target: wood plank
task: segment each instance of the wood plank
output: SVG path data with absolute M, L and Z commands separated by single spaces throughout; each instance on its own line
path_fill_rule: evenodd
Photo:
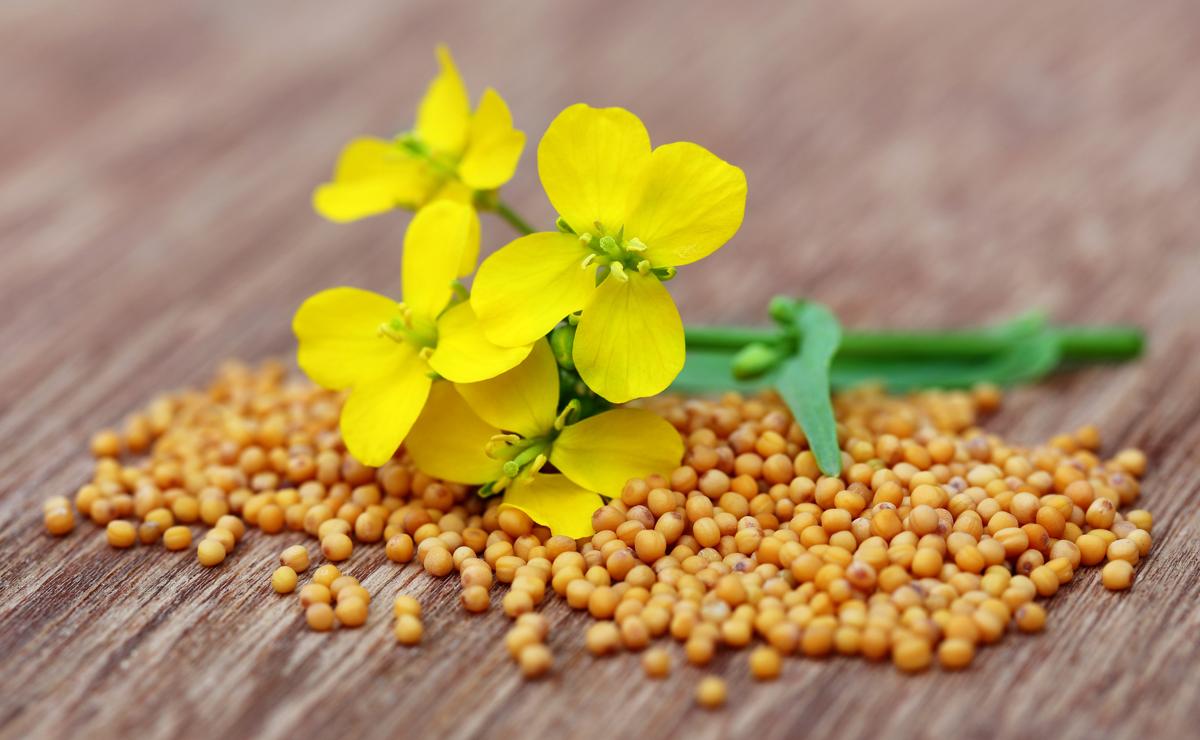
M 1135 6 L 1122 2 L 749 4 L 531 3 L 451 7 L 433 1 L 341 4 L 16 1 L 0 5 L 0 84 L 6 107 L 0 146 L 0 604 L 0 736 L 416 736 L 645 734 L 783 736 L 1187 736 L 1200 712 L 1200 586 L 1196 566 L 1200 553 L 1200 359 L 1200 188 L 1199 6 L 1182 0 Z M 746 169 L 751 188 L 747 222 L 731 245 L 671 283 L 687 321 L 760 321 L 767 297 L 781 291 L 829 302 L 850 326 L 962 326 L 1043 306 L 1062 322 L 1135 322 L 1150 330 L 1149 356 L 1135 365 L 1078 372 L 1014 394 L 988 428 L 1027 443 L 1094 421 L 1111 447 L 1142 446 L 1153 461 L 1143 500 L 1156 515 L 1155 550 L 1130 593 L 1110 595 L 1088 574 L 1051 601 L 1047 633 L 1007 639 L 962 674 L 907 676 L 857 660 L 788 661 L 780 682 L 751 684 L 741 654 L 721 655 L 713 668 L 730 680 L 731 706 L 717 714 L 696 712 L 690 696 L 701 671 L 683 667 L 667 683 L 645 681 L 634 655 L 596 662 L 580 650 L 585 619 L 551 603 L 556 673 L 538 684 L 520 681 L 499 644 L 507 623 L 499 613 L 464 619 L 456 588 L 362 549 L 351 567 L 377 595 L 410 589 L 428 606 L 426 643 L 411 652 L 394 647 L 383 597 L 363 631 L 309 634 L 293 602 L 273 597 L 265 584 L 276 552 L 298 536 L 251 537 L 226 566 L 202 573 L 188 556 L 147 549 L 115 554 L 89 525 L 62 541 L 41 533 L 37 501 L 74 490 L 87 476 L 86 437 L 163 390 L 203 381 L 225 356 L 255 359 L 292 352 L 288 318 L 303 296 L 334 283 L 394 290 L 403 215 L 341 227 L 321 222 L 308 198 L 349 136 L 403 129 L 433 68 L 433 41 L 447 40 L 474 91 L 492 84 L 504 94 L 532 141 L 510 198 L 541 224 L 553 217 L 537 185 L 532 144 L 558 109 L 577 101 L 628 106 L 644 118 L 656 142 L 693 139 Z M 510 238 L 502 222 L 485 220 L 489 249 Z

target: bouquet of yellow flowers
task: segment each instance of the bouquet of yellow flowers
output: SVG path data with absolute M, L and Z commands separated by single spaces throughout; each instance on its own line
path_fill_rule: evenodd
M 525 142 L 503 98 L 489 87 L 474 108 L 448 49 L 438 48 L 440 70 L 420 104 L 413 129 L 392 139 L 361 137 L 344 147 L 331 180 L 314 191 L 314 208 L 331 221 L 350 221 L 397 209 L 416 211 L 404 236 L 400 300 L 345 286 L 323 291 L 306 300 L 293 317 L 300 368 L 325 388 L 349 391 L 340 424 L 347 450 L 362 463 L 379 467 L 403 446 L 421 469 L 446 480 L 479 486 L 480 496 L 498 495 L 556 533 L 578 538 L 592 534 L 591 516 L 605 498 L 617 497 L 628 479 L 668 473 L 679 464 L 684 445 L 672 424 L 648 410 L 616 406 L 677 387 L 692 390 L 774 386 L 792 409 L 823 472 L 835 476 L 843 463 L 829 389 L 874 380 L 894 390 L 1027 381 L 1068 360 L 1119 359 L 1138 353 L 1141 335 L 1130 329 L 1067 329 L 1050 327 L 1039 314 L 968 332 L 843 333 L 832 313 L 820 305 L 780 297 L 770 303 L 774 329 L 702 327 L 686 331 L 666 285 L 682 267 L 706 257 L 730 241 L 742 224 L 748 187 L 743 171 L 691 141 L 653 146 L 642 121 L 626 109 L 571 105 L 550 122 L 536 149 L 540 182 L 559 217 L 551 230 L 537 231 L 500 199 L 499 190 L 514 176 Z M 521 235 L 477 266 L 480 242 L 479 211 L 495 212 Z

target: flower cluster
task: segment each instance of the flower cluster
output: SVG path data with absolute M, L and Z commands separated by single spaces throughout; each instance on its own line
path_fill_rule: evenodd
M 553 120 L 538 145 L 538 168 L 543 187 L 559 217 L 554 230 L 534 233 L 499 200 L 498 191 L 514 174 L 524 143 L 502 98 L 489 88 L 474 109 L 448 50 L 437 49 L 441 70 L 420 104 L 414 129 L 391 140 L 361 137 L 344 149 L 332 180 L 314 192 L 315 209 L 330 220 L 347 221 L 399 208 L 415 210 L 404 240 L 400 301 L 346 286 L 324 291 L 306 300 L 293 318 L 300 366 L 316 384 L 349 391 L 340 422 L 347 450 L 364 464 L 380 466 L 403 445 L 423 470 L 447 480 L 480 486 L 480 495 L 504 495 L 503 505 L 519 508 L 558 535 L 589 536 L 592 514 L 605 497 L 617 497 L 627 479 L 671 471 L 684 450 L 678 432 L 659 416 L 637 408 L 611 406 L 663 392 L 684 367 L 684 336 L 681 318 L 665 285 L 679 267 L 703 258 L 728 242 L 742 222 L 746 193 L 744 173 L 696 144 L 681 142 L 652 147 L 645 127 L 634 114 L 619 108 L 568 107 Z M 499 211 L 524 234 L 482 262 L 469 292 L 461 281 L 475 271 L 481 235 L 476 209 Z

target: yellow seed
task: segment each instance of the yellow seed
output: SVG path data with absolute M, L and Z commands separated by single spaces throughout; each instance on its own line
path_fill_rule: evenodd
M 234 535 L 236 541 L 240 542 L 245 533 L 245 524 L 242 519 L 234 515 L 226 514 L 218 518 L 215 523 L 215 527 L 224 529 L 230 532 Z
M 1132 583 L 1134 572 L 1133 565 L 1125 560 L 1114 560 L 1107 563 L 1103 568 L 1101 574 L 1102 583 L 1106 589 L 1117 591 L 1128 589 Z
M 943 641 L 939 646 L 938 651 L 939 661 L 942 667 L 948 670 L 959 670 L 968 666 L 974 657 L 974 646 L 972 642 L 961 638 L 951 638 Z
M 58 507 L 49 509 L 44 512 L 44 522 L 46 529 L 51 535 L 58 536 L 62 536 L 70 533 L 74 529 L 75 523 L 75 517 L 67 507 Z
M 398 642 L 403 645 L 412 646 L 419 644 L 423 636 L 423 626 L 420 620 L 417 616 L 405 613 L 401 615 L 396 619 L 394 627 L 394 634 Z
M 929 643 L 919 638 L 904 638 L 893 647 L 893 662 L 896 667 L 905 672 L 919 672 L 925 670 L 931 663 L 932 655 Z
M 1044 608 L 1038 604 L 1034 603 L 1027 603 L 1018 608 L 1015 614 L 1015 622 L 1020 630 L 1027 633 L 1034 633 L 1042 630 L 1045 623 L 1046 614 Z
M 271 579 L 271 584 L 274 591 L 281 594 L 285 594 L 293 592 L 296 587 L 298 578 L 295 570 L 288 566 L 281 566 L 273 572 Z
M 191 545 L 192 539 L 191 531 L 185 526 L 177 525 L 168 528 L 163 534 L 163 542 L 166 549 L 172 551 L 176 551 L 185 549 Z
M 461 599 L 464 607 L 467 611 L 475 613 L 480 613 L 488 610 L 490 603 L 489 593 L 486 587 L 479 585 L 472 585 L 463 589 Z
M 548 647 L 540 643 L 526 645 L 521 651 L 518 660 L 523 675 L 528 679 L 534 679 L 542 676 L 550 670 L 553 664 L 553 657 Z
M 306 609 L 305 615 L 308 626 L 314 631 L 322 632 L 331 630 L 334 626 L 335 622 L 335 616 L 333 608 L 327 603 L 316 602 L 309 605 Z
M 343 598 L 339 598 L 334 611 L 337 618 L 342 625 L 351 628 L 359 627 L 366 622 L 368 614 L 368 603 L 358 595 Z
M 699 705 L 708 709 L 716 709 L 725 704 L 727 692 L 725 681 L 715 676 L 708 676 L 701 680 L 696 689 L 696 699 Z
M 586 647 L 595 656 L 607 655 L 616 652 L 620 647 L 620 632 L 614 623 L 610 621 L 602 621 L 594 624 L 588 629 L 585 637 Z
M 205 534 L 204 539 L 210 539 L 220 543 L 225 550 L 227 554 L 233 551 L 236 541 L 232 533 L 227 530 L 220 528 L 214 528 Z
M 90 441 L 90 449 L 93 456 L 97 458 L 115 458 L 121 453 L 121 445 L 120 438 L 116 431 L 111 429 L 105 429 L 93 435 Z
M 197 556 L 200 563 L 206 567 L 212 567 L 222 563 L 226 556 L 226 551 L 224 546 L 218 541 L 209 539 L 205 539 L 200 542 L 197 548 Z
M 135 542 L 137 538 L 137 533 L 135 528 L 132 523 L 122 520 L 115 520 L 108 523 L 106 530 L 106 535 L 109 546 L 122 549 L 131 547 Z
M 338 532 L 334 532 L 325 536 L 321 541 L 321 548 L 325 557 L 331 561 L 336 562 L 340 562 L 349 558 L 353 550 L 353 544 L 350 538 L 346 534 Z
M 542 637 L 536 628 L 528 625 L 516 625 L 505 634 L 505 643 L 507 651 L 514 660 L 518 660 L 521 653 L 526 646 L 542 642 Z
M 533 599 L 528 592 L 523 591 L 511 590 L 502 598 L 502 608 L 507 616 L 514 618 L 533 610 L 534 605 Z
M 281 565 L 291 568 L 294 572 L 299 573 L 306 571 L 309 566 L 309 557 L 307 549 L 302 545 L 297 545 L 286 548 L 280 555 L 280 561 Z
M 299 594 L 299 598 L 302 606 L 306 607 L 314 603 L 321 603 L 330 604 L 332 601 L 332 595 L 328 587 L 320 583 L 312 582 L 302 587 Z
M 759 681 L 774 680 L 779 676 L 782 669 L 782 659 L 779 653 L 770 647 L 762 646 L 751 652 L 749 659 L 750 670 L 753 677 Z
M 642 667 L 648 678 L 656 679 L 665 678 L 670 674 L 670 659 L 669 654 L 664 648 L 655 648 L 646 651 L 642 657 Z
M 1120 560 L 1126 561 L 1132 565 L 1136 565 L 1140 557 L 1140 552 L 1138 546 L 1133 540 L 1124 538 L 1115 540 L 1108 545 L 1106 554 L 1109 561 Z
M 412 538 L 408 534 L 402 533 L 398 533 L 389 538 L 386 544 L 386 554 L 388 558 L 394 562 L 408 563 L 412 560 L 414 552 L 414 544 Z
M 420 602 L 410 595 L 400 594 L 395 597 L 393 608 L 394 616 L 398 618 L 404 615 L 409 615 L 420 619 L 422 608 Z
M 323 564 L 314 571 L 312 578 L 313 583 L 328 587 L 341 576 L 340 570 L 334 564 Z

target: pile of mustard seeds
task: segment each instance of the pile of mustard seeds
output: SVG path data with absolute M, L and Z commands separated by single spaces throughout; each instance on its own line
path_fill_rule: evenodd
M 821 476 L 801 430 L 777 395 L 727 395 L 717 400 L 663 396 L 644 403 L 676 426 L 686 443 L 685 459 L 669 476 L 630 480 L 619 497 L 594 512 L 594 536 L 582 542 L 552 534 L 522 513 L 416 470 L 404 451 L 379 469 L 362 466 L 347 454 L 337 429 L 342 395 L 289 379 L 284 365 L 270 362 L 254 369 L 230 362 L 207 389 L 160 396 L 118 429 L 93 436 L 94 476 L 71 500 L 60 496 L 44 503 L 44 526 L 53 535 L 69 535 L 80 516 L 101 527 L 113 548 L 144 546 L 193 551 L 200 567 L 218 567 L 233 556 L 248 527 L 270 534 L 302 531 L 319 542 L 319 567 L 303 545 L 284 548 L 264 590 L 293 595 L 313 631 L 358 627 L 367 621 L 372 594 L 337 567 L 359 547 L 382 547 L 399 567 L 414 560 L 433 577 L 458 576 L 465 613 L 488 612 L 492 589 L 505 588 L 501 609 L 514 622 L 504 641 L 518 669 L 531 679 L 553 671 L 547 622 L 536 610 L 547 598 L 560 598 L 595 621 L 581 638 L 592 655 L 639 650 L 648 677 L 666 677 L 673 666 L 662 641 L 678 640 L 689 663 L 704 666 L 721 650 L 746 650 L 748 672 L 761 681 L 779 676 L 784 658 L 841 655 L 891 661 L 902 671 L 967 668 L 978 651 L 1015 631 L 1038 632 L 1046 621 L 1043 603 L 1086 566 L 1100 566 L 1104 588 L 1127 590 L 1152 543 L 1150 512 L 1134 508 L 1147 459 L 1136 449 L 1101 458 L 1099 433 L 1091 425 L 1032 448 L 1016 446 L 977 427 L 978 418 L 1002 402 L 995 387 L 894 397 L 867 387 L 834 398 L 844 465 L 840 477 Z M 394 631 L 399 645 L 415 645 L 423 639 L 421 604 L 409 594 L 394 594 Z M 724 682 L 712 675 L 697 685 L 697 702 L 716 707 L 726 699 Z

